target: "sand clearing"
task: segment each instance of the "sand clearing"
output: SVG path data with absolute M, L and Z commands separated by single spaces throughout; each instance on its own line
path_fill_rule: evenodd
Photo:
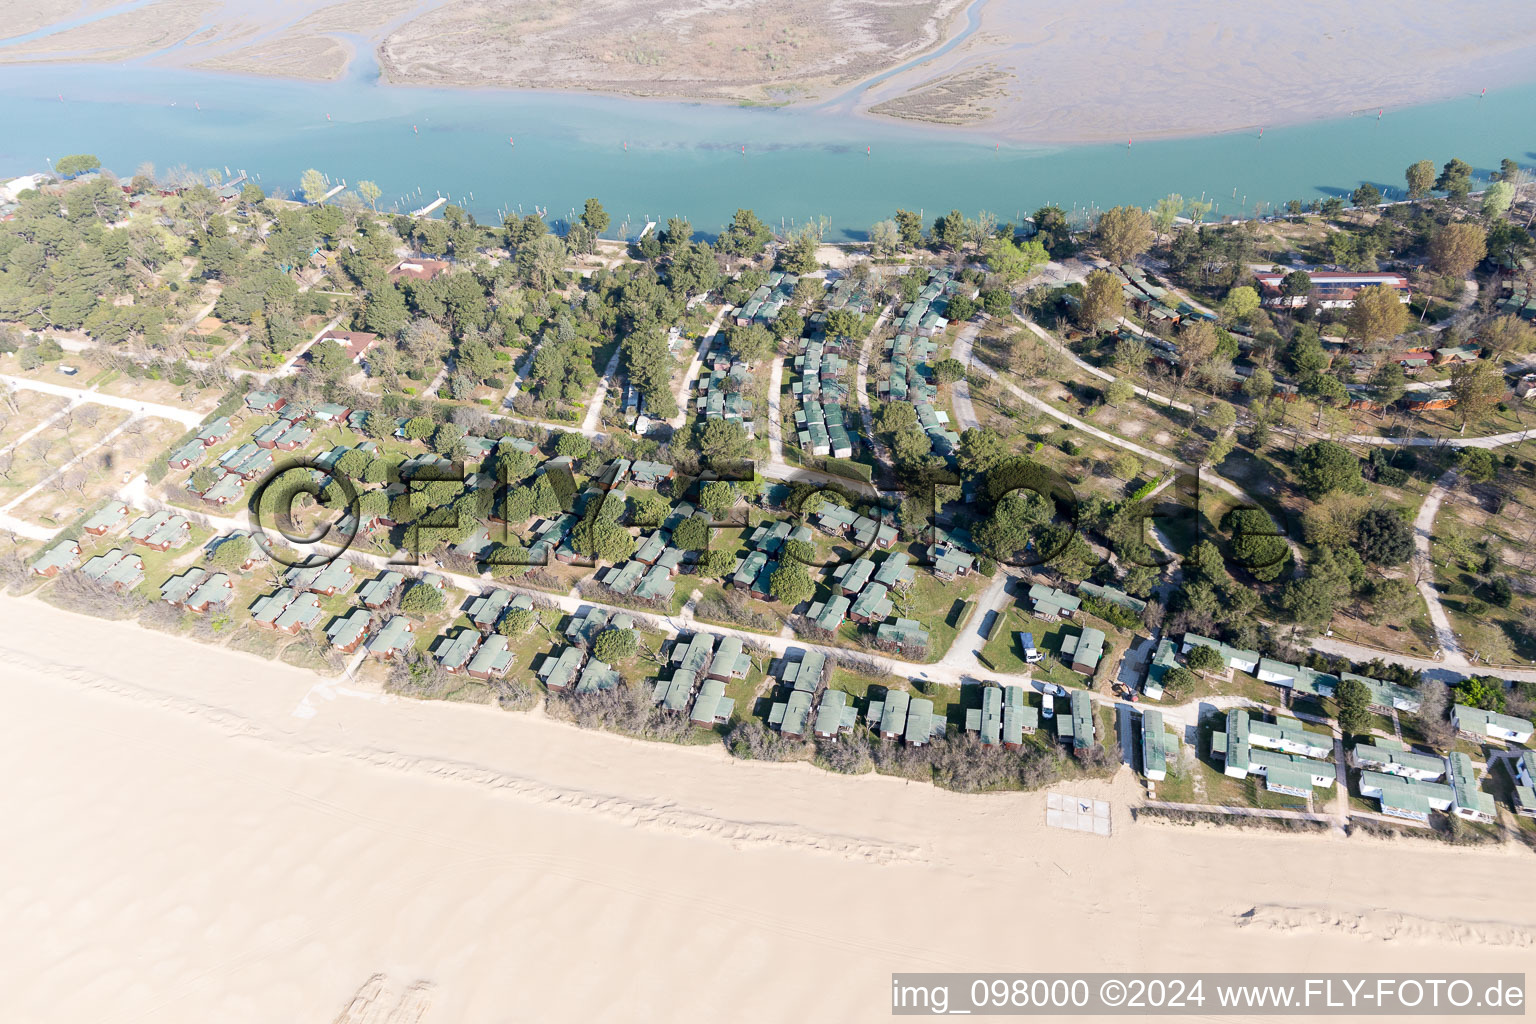
M 1536 909 L 1528 854 L 1134 824 L 1125 810 L 1139 790 L 1128 776 L 1075 794 L 1111 802 L 1112 837 L 1045 827 L 1045 794 L 965 797 L 886 778 L 840 778 L 809 768 L 731 762 L 720 750 L 647 744 L 484 708 L 387 700 L 327 684 L 302 671 L 14 598 L 0 598 L 4 849 L 0 983 L 7 1021 L 348 1022 L 885 1020 L 889 972 L 900 969 L 1528 969 Z M 294 715 L 307 697 L 319 713 Z

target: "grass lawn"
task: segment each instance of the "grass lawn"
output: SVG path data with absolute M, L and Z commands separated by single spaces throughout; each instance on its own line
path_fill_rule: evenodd
M 735 700 L 732 716 L 733 721 L 743 721 L 753 717 L 765 721 L 772 702 L 770 698 L 771 689 L 765 685 L 767 678 L 763 667 L 755 663 L 744 679 L 732 679 L 726 684 L 725 695 Z
M 827 688 L 841 690 L 858 702 L 861 712 L 866 703 L 870 687 L 901 688 L 905 685 L 903 680 L 895 676 L 875 677 L 855 672 L 845 667 L 839 666 L 833 668 Z
M 999 673 L 1032 673 L 1034 678 L 1067 687 L 1085 688 L 1090 685 L 1087 678 L 1072 670 L 1059 659 L 1063 633 L 1078 633 L 1081 627 L 1061 621 L 1052 624 L 1036 618 L 1016 605 L 1007 609 L 994 625 L 991 636 L 982 650 L 983 665 Z M 1027 664 L 1017 636 L 1019 632 L 1033 632 L 1036 648 L 1046 657 L 1033 665 Z
M 976 573 L 947 583 L 925 570 L 919 569 L 913 584 L 904 592 L 892 592 L 892 602 L 895 616 L 915 619 L 923 624 L 930 634 L 927 662 L 939 661 L 949 649 L 975 610 L 974 596 L 992 582 Z
M 1284 692 L 1279 688 L 1261 681 L 1249 674 L 1233 669 L 1230 679 L 1214 678 L 1201 673 L 1196 673 L 1197 684 L 1189 699 L 1195 699 L 1218 695 L 1230 695 L 1241 696 L 1258 703 L 1278 707 L 1283 704 Z
M 1120 739 L 1117 724 L 1118 716 L 1115 708 L 1110 706 L 1097 706 L 1095 710 L 1097 741 L 1105 750 L 1110 752 L 1115 762 L 1119 762 L 1119 743 Z M 1137 721 L 1136 716 L 1132 716 L 1133 723 Z
M 1430 657 L 1433 647 L 1433 631 L 1422 596 L 1415 592 L 1418 609 L 1405 624 L 1385 624 L 1378 626 L 1345 611 L 1337 612 L 1329 624 L 1331 635 L 1342 640 L 1396 653 L 1420 657 Z
M 1206 798 L 1200 802 L 1281 810 L 1308 810 L 1307 801 L 1289 795 L 1269 792 L 1262 778 L 1253 774 L 1241 779 L 1231 777 L 1202 762 L 1208 773 L 1204 778 Z
M 163 552 L 147 549 L 122 537 L 118 544 L 107 545 L 105 550 L 115 547 L 138 554 L 144 563 L 144 579 L 134 591 L 149 600 L 156 601 L 160 600 L 160 587 L 169 576 L 179 575 L 198 562 L 203 545 L 213 534 L 207 528 L 193 525 L 190 532 L 191 540 L 186 546 Z

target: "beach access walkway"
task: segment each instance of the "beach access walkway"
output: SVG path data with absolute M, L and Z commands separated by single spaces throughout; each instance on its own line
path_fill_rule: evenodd
M 1300 820 L 1332 825 L 1339 824 L 1336 816 L 1323 813 L 1226 805 L 1202 804 L 1193 804 L 1152 800 L 1146 800 L 1143 806 L 1161 809 L 1204 814 L 1217 813 L 1235 816 L 1243 816 L 1260 818 Z

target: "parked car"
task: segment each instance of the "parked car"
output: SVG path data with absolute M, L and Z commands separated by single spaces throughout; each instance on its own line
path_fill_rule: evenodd
M 1043 660 L 1043 655 L 1035 648 L 1033 635 L 1030 631 L 1017 634 L 1027 664 L 1034 664 Z

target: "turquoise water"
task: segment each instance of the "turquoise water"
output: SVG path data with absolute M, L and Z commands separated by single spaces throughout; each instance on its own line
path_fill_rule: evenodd
M 749 206 L 775 225 L 824 215 L 832 238 L 855 238 L 895 209 L 990 211 L 1007 221 L 1050 201 L 1070 209 L 1152 201 L 1172 191 L 1217 200 L 1219 215 L 1251 214 L 1256 203 L 1338 194 L 1367 180 L 1396 189 L 1409 162 L 1461 157 L 1484 174 L 1504 157 L 1536 163 L 1536 85 L 1377 115 L 1374 109 L 1353 117 L 1209 137 L 1072 147 L 999 147 L 991 140 L 819 111 L 728 107 L 549 93 L 381 87 L 366 62 L 343 81 L 320 84 L 147 68 L 66 65 L 0 69 L 0 173 L 25 173 L 69 152 L 92 152 L 121 174 L 139 166 L 246 169 L 265 186 L 293 189 L 303 169 L 316 166 L 336 181 L 375 180 L 384 191 L 383 206 L 410 209 L 443 194 L 488 220 L 508 209 L 543 207 L 554 220 L 596 195 L 614 216 L 614 232 L 681 213 L 702 233 L 718 231 L 738 206 Z

